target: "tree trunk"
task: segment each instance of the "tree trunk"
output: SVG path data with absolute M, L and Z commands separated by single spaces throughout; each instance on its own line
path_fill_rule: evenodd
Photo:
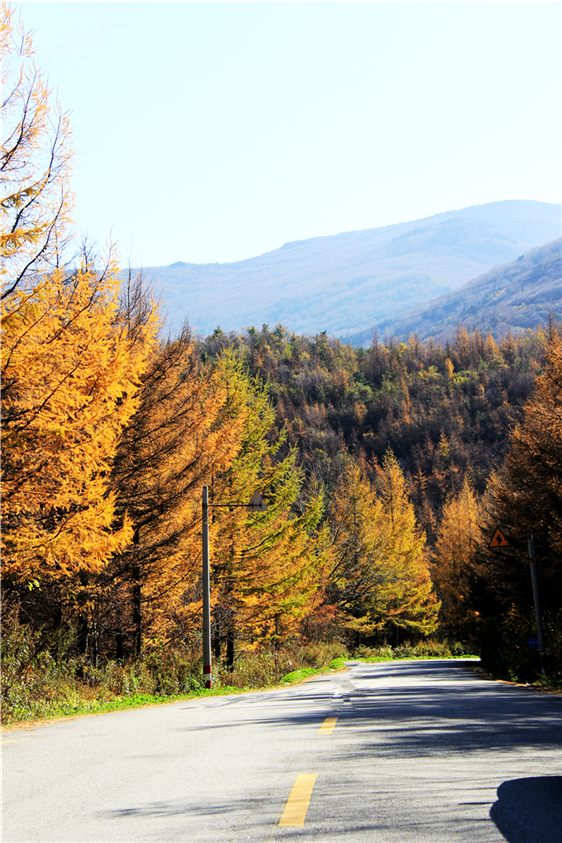
M 132 607 L 133 611 L 132 615 L 133 627 L 133 652 L 136 657 L 140 656 L 142 639 L 141 622 L 141 591 L 140 570 L 140 566 L 134 566 L 132 572 L 133 583 L 132 596 Z
M 220 626 L 220 622 L 218 616 L 215 619 L 213 627 L 213 646 L 214 656 L 215 660 L 219 660 L 221 653 Z
M 124 663 L 124 650 L 123 633 L 120 628 L 115 635 L 115 656 L 116 660 L 120 663 Z
M 78 629 L 77 640 L 79 653 L 83 655 L 87 653 L 88 637 L 88 633 L 89 629 L 87 616 L 80 614 L 78 622 Z
M 227 669 L 232 670 L 234 666 L 235 646 L 235 633 L 234 626 L 232 625 L 228 627 L 227 638 L 227 648 L 226 655 Z

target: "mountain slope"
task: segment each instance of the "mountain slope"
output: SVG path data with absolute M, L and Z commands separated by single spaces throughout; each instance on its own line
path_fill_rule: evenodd
M 469 331 L 477 329 L 484 333 L 491 331 L 495 337 L 500 337 L 508 331 L 534 328 L 547 321 L 550 313 L 558 319 L 562 319 L 562 237 L 537 249 L 526 252 L 514 261 L 478 277 L 465 284 L 456 292 L 439 297 L 420 307 L 404 310 L 376 324 L 379 337 L 387 334 L 403 340 L 415 332 L 423 341 L 431 337 L 440 342 L 450 339 L 460 323 Z M 372 329 L 347 338 L 352 345 L 370 345 Z
M 272 252 L 236 263 L 199 265 L 178 262 L 170 266 L 148 268 L 148 274 L 156 279 L 169 312 L 168 323 L 174 332 L 187 316 L 195 332 L 208 334 L 219 324 L 223 330 L 238 330 L 251 325 L 282 323 L 293 332 L 311 334 L 322 331 L 341 336 L 351 333 L 359 321 L 374 323 L 406 303 L 416 305 L 458 288 L 464 283 L 498 265 L 512 260 L 522 253 L 560 236 L 560 205 L 532 201 L 512 200 L 447 212 L 425 219 L 379 228 L 289 243 Z

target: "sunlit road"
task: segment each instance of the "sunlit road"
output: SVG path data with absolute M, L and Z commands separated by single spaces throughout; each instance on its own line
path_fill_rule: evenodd
M 3 843 L 143 843 L 249 841 L 256 843 L 296 839 L 327 843 L 496 843 L 561 843 L 562 831 L 562 698 L 480 679 L 463 663 L 442 660 L 353 665 L 350 672 L 318 677 L 294 688 L 235 696 L 208 698 L 54 723 L 3 733 Z

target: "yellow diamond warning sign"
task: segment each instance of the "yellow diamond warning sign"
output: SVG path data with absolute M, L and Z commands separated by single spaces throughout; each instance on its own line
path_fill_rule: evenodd
M 511 545 L 507 539 L 498 527 L 495 532 L 489 545 L 490 548 L 505 547 Z

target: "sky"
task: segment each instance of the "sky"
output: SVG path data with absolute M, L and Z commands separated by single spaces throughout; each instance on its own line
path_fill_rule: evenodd
M 76 229 L 101 245 L 115 240 L 124 265 L 160 266 L 179 261 L 205 263 L 237 261 L 271 251 L 291 241 L 414 220 L 445 211 L 511 198 L 561 202 L 561 4 L 535 2 L 341 3 L 25 2 L 17 4 L 26 28 L 35 30 L 36 60 L 71 116 L 76 154 L 73 177 Z

